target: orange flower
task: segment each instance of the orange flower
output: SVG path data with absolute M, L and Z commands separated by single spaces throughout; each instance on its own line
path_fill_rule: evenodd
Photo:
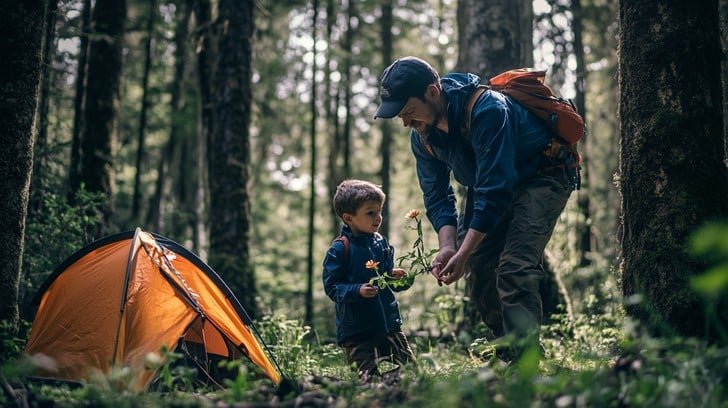
M 420 215 L 420 211 L 416 209 L 412 209 L 406 214 L 406 218 L 411 219 L 417 219 Z
M 373 261 L 375 260 L 368 260 L 365 265 L 367 269 L 377 270 L 379 262 Z

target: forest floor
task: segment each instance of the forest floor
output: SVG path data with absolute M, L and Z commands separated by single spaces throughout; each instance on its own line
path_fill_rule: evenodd
M 637 334 L 636 327 L 627 322 L 618 327 L 614 316 L 589 316 L 577 322 L 557 323 L 545 327 L 542 336 L 543 353 L 529 349 L 517 361 L 503 362 L 494 352 L 494 345 L 483 339 L 468 341 L 450 336 L 435 338 L 412 333 L 409 338 L 418 360 L 401 368 L 399 375 L 376 378 L 370 382 L 360 382 L 345 361 L 339 348 L 332 344 L 320 344 L 306 336 L 308 328 L 295 321 L 279 319 L 263 328 L 263 334 L 274 332 L 278 341 L 267 344 L 283 372 L 292 380 L 293 387 L 286 392 L 286 385 L 277 388 L 254 367 L 239 363 L 226 367 L 238 373 L 217 386 L 199 383 L 193 369 L 173 362 L 179 355 L 168 353 L 168 362 L 160 367 L 158 377 L 145 392 L 129 391 L 130 372 L 121 370 L 95 378 L 87 384 L 74 386 L 36 382 L 25 376 L 28 359 L 9 360 L 2 367 L 0 406 L 116 407 L 120 406 L 221 407 L 387 407 L 396 406 L 419 407 L 492 406 L 509 407 L 536 406 L 570 407 L 593 406 L 658 406 L 725 407 L 728 400 L 728 349 L 708 345 L 698 340 L 685 338 L 659 339 Z

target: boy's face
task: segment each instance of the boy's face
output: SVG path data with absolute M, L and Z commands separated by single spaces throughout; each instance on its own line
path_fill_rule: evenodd
M 382 213 L 383 203 L 375 201 L 368 201 L 358 208 L 355 214 L 344 213 L 342 217 L 354 234 L 363 233 L 377 233 L 382 222 Z

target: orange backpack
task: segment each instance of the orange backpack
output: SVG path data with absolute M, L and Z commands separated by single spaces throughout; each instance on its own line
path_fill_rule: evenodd
M 527 68 L 521 68 L 507 71 L 495 76 L 490 79 L 489 86 L 494 90 L 506 94 L 547 123 L 550 129 L 565 142 L 570 145 L 576 144 L 585 134 L 586 130 L 584 121 L 571 101 L 554 95 L 552 91 L 544 82 L 546 71 Z

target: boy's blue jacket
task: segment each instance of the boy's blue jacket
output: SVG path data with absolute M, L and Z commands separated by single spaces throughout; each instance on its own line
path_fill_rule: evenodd
M 476 101 L 471 114 L 471 136 L 469 140 L 462 134 L 465 106 L 470 95 L 480 83 L 480 77 L 469 73 L 451 73 L 441 78 L 441 84 L 448 101 L 447 116 L 449 134 L 437 130 L 426 139 L 433 149 L 436 158 L 426 150 L 423 140 L 415 130 L 411 132 L 411 146 L 416 159 L 416 169 L 423 195 L 428 218 L 437 232 L 444 225 L 457 225 L 457 217 L 454 192 L 450 185 L 450 172 L 460 184 L 473 188 L 474 207 L 470 227 L 480 232 L 489 233 L 510 207 L 515 187 L 523 180 L 532 177 L 540 168 L 557 163 L 540 153 L 549 146 L 552 135 L 544 123 L 512 99 L 500 93 L 488 90 Z
M 373 271 L 366 268 L 366 261 L 373 260 L 379 263 L 379 274 L 390 273 L 394 266 L 394 249 L 381 234 L 365 234 L 353 235 L 349 227 L 344 225 L 340 233 L 348 237 L 350 246 L 348 255 L 344 254 L 344 244 L 340 241 L 334 241 L 328 251 L 323 262 L 323 283 L 326 295 L 335 302 L 337 341 L 340 344 L 350 340 L 358 340 L 375 336 L 386 335 L 399 330 L 402 324 L 399 308 L 391 287 L 383 288 L 374 298 L 364 298 L 359 295 L 359 288 L 377 274 Z M 399 291 L 407 288 L 394 289 Z

